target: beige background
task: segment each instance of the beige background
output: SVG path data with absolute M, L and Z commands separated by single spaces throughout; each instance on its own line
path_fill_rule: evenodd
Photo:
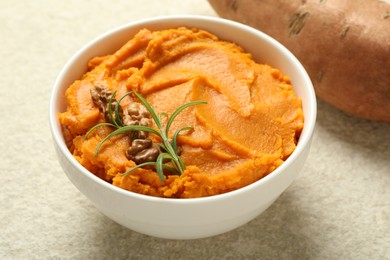
M 55 79 L 64 64 L 82 46 L 106 31 L 137 19 L 172 14 L 216 15 L 205 0 L 141 0 L 57 1 L 42 0 L 30 1 L 16 0 L 10 1 L 0 0 L 0 168 L 1 178 L 0 201 L 0 259 L 249 259 L 390 259 L 390 125 L 370 122 L 346 115 L 321 102 L 318 105 L 318 121 L 308 162 L 297 179 L 267 211 L 248 224 L 231 232 L 211 238 L 189 241 L 175 241 L 159 239 L 139 234 L 120 226 L 98 212 L 85 197 L 74 188 L 63 173 L 56 158 L 48 125 L 48 98 Z

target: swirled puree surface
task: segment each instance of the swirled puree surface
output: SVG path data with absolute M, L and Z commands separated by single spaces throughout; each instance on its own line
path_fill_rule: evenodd
M 209 196 L 224 193 L 241 188 L 258 180 L 270 173 L 282 164 L 294 150 L 303 126 L 303 117 L 301 100 L 295 96 L 289 78 L 270 66 L 256 63 L 249 54 L 236 44 L 219 40 L 216 36 L 202 30 L 183 28 L 158 31 L 141 30 L 114 54 L 91 59 L 88 65 L 88 71 L 81 79 L 74 82 L 66 91 L 68 106 L 65 112 L 58 115 L 67 144 L 74 157 L 86 168 L 99 177 L 114 185 L 133 192 L 154 196 L 174 198 L 191 198 Z M 100 127 L 85 139 L 86 132 L 92 127 L 104 121 L 104 116 L 92 99 L 90 92 L 93 87 L 99 85 L 113 91 L 117 90 L 116 96 L 119 97 L 132 90 L 141 94 L 155 109 L 157 113 L 164 112 L 170 114 L 180 105 L 195 100 L 204 100 L 208 103 L 187 108 L 175 120 L 170 131 L 171 136 L 177 129 L 187 126 L 193 126 L 194 130 L 182 131 L 177 141 L 181 147 L 181 156 L 187 168 L 180 176 L 166 174 L 164 183 L 160 180 L 154 169 L 140 168 L 124 176 L 120 175 L 136 164 L 125 156 L 131 141 L 129 135 L 117 135 L 107 140 L 95 157 L 94 153 L 98 142 L 108 134 L 113 131 L 112 127 Z M 134 101 L 128 96 L 119 104 L 123 107 Z

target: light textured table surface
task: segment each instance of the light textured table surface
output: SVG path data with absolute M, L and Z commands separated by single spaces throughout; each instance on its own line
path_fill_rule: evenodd
M 0 259 L 390 259 L 390 125 L 370 122 L 344 114 L 322 102 L 318 103 L 318 119 L 310 156 L 303 170 L 297 179 L 267 211 L 249 223 L 231 232 L 210 238 L 188 241 L 176 241 L 159 239 L 136 233 L 117 224 L 98 212 L 94 207 L 67 179 L 57 161 L 48 125 L 48 102 L 51 89 L 57 75 L 64 64 L 78 49 L 99 35 L 113 28 L 137 19 L 165 15 L 179 14 L 216 15 L 205 0 L 112 0 L 84 1 L 70 0 L 0 1 L 0 166 L 1 178 L 0 201 Z

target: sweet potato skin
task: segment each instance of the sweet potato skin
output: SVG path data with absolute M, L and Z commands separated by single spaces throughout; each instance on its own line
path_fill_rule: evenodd
M 364 0 L 294 0 L 290 1 L 276 0 L 209 0 L 210 4 L 221 17 L 244 23 L 263 31 L 280 42 L 293 52 L 306 68 L 313 82 L 318 97 L 343 111 L 368 119 L 390 123 L 390 1 Z

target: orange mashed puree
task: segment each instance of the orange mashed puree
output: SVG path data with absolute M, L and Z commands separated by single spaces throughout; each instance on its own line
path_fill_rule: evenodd
M 142 30 L 112 55 L 92 58 L 88 65 L 88 71 L 81 79 L 74 82 L 66 91 L 66 95 L 68 106 L 66 111 L 58 115 L 67 144 L 74 157 L 86 168 L 99 177 L 114 185 L 133 192 L 154 196 L 174 198 L 191 198 L 209 196 L 224 193 L 241 188 L 258 180 L 270 173 L 283 163 L 294 150 L 303 126 L 303 116 L 301 102 L 294 94 L 289 78 L 270 66 L 256 63 L 249 54 L 244 52 L 242 48 L 233 43 L 222 41 L 204 30 L 182 28 L 158 31 Z M 91 98 L 90 89 L 97 84 L 103 85 L 112 91 L 117 90 L 116 98 L 132 90 L 141 94 L 155 109 L 157 113 L 164 112 L 171 113 L 180 105 L 195 100 L 206 100 L 208 104 L 195 106 L 185 109 L 175 120 L 170 131 L 171 136 L 177 129 L 187 126 L 193 126 L 195 130 L 182 132 L 177 141 L 182 147 L 181 157 L 186 165 L 186 169 L 182 175 L 166 175 L 163 183 L 153 169 L 138 169 L 125 176 L 120 175 L 136 164 L 124 155 L 131 139 L 126 135 L 114 136 L 104 143 L 97 156 L 93 156 L 98 142 L 114 129 L 107 127 L 100 127 L 85 140 L 84 136 L 90 128 L 104 121 L 102 114 Z M 126 98 L 121 103 L 126 104 Z

